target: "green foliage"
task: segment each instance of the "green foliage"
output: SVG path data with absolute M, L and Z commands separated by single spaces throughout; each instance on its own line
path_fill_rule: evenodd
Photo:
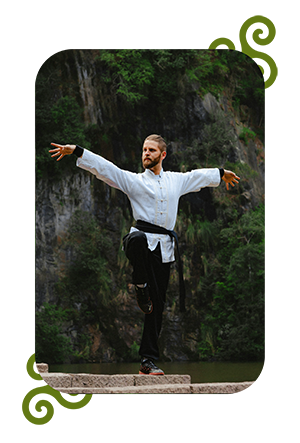
M 91 336 L 88 334 L 81 331 L 80 331 L 79 335 L 76 331 L 77 336 L 76 339 L 76 343 L 74 343 L 73 348 L 74 349 L 72 353 L 72 362 L 88 361 L 90 358 L 92 342 Z
M 62 329 L 63 323 L 68 320 L 70 314 L 68 310 L 63 310 L 62 308 L 52 304 L 45 303 L 40 310 L 36 312 L 36 346 L 35 353 L 37 362 L 47 362 L 48 364 L 55 363 L 62 363 L 73 354 L 70 339 L 63 335 Z
M 86 136 L 86 128 L 83 121 L 83 112 L 75 98 L 75 97 L 67 95 L 54 100 L 51 94 L 51 84 L 47 90 L 47 82 L 44 77 L 42 69 L 37 78 L 36 85 L 36 175 L 38 179 L 44 176 L 59 177 L 69 168 L 74 166 L 74 158 L 70 157 L 66 157 L 58 164 L 55 159 L 51 158 L 49 151 L 52 148 L 50 144 L 52 142 L 60 144 L 77 144 L 89 148 L 90 144 Z
M 229 150 L 233 147 L 235 139 L 233 129 L 229 122 L 229 117 L 220 110 L 216 113 L 214 121 L 209 124 L 205 124 L 203 131 L 202 148 L 204 152 L 206 167 L 209 163 L 210 166 L 223 164 L 228 154 Z
M 207 220 L 203 220 L 205 221 L 197 221 L 196 225 L 200 226 L 199 227 L 200 235 L 200 245 L 202 250 L 206 252 L 207 252 L 215 246 L 216 237 L 217 233 L 217 223 L 210 222 Z
M 197 350 L 201 358 L 201 360 L 209 359 L 210 357 L 214 357 L 216 354 L 217 349 L 215 348 L 216 338 L 214 335 L 214 329 L 210 326 L 207 324 L 202 323 L 201 326 L 201 342 L 198 343 Z
M 224 87 L 224 80 L 229 71 L 226 60 L 223 59 L 218 51 L 192 51 L 193 60 L 190 67 L 186 71 L 189 80 L 199 83 L 198 91 L 202 97 L 209 92 L 214 95 L 218 96 Z
M 179 81 L 181 76 L 189 65 L 190 60 L 193 56 L 193 51 L 148 50 L 101 50 L 99 54 L 98 59 L 106 66 L 107 70 L 103 77 L 104 81 L 112 85 L 116 92 L 124 97 L 131 105 L 151 98 L 162 104 L 175 99 L 178 94 Z
M 154 50 L 150 52 L 151 62 L 155 68 L 155 77 L 152 83 L 152 90 L 150 91 L 149 98 L 153 98 L 160 107 L 165 103 L 170 104 L 175 102 L 182 93 L 182 89 L 184 88 L 184 78 L 186 75 L 186 71 L 193 62 L 194 54 L 193 50 L 186 51 L 178 50 L 174 51 L 170 50 Z
M 236 222 L 226 228 L 222 229 L 220 236 L 222 244 L 228 249 L 229 247 L 229 253 L 233 249 L 237 248 L 240 244 L 244 245 L 254 241 L 258 244 L 263 244 L 264 240 L 264 206 L 260 205 L 255 211 L 251 211 L 247 212 Z
M 194 169 L 206 167 L 220 167 L 220 165 L 224 165 L 227 160 L 229 154 L 236 142 L 233 128 L 230 123 L 230 117 L 219 108 L 209 122 L 205 124 L 201 133 L 201 138 L 193 140 L 192 144 L 176 155 L 180 164 L 180 169 L 182 172 Z
M 88 325 L 98 325 L 101 320 L 101 313 L 111 301 L 111 273 L 108 267 L 106 256 L 111 247 L 111 242 L 105 231 L 101 230 L 96 220 L 91 214 L 80 211 L 76 211 L 71 219 L 67 238 L 64 243 L 69 259 L 64 275 L 60 277 L 55 287 L 58 306 L 46 305 L 37 315 L 37 333 L 36 337 L 37 347 L 36 352 L 41 362 L 43 360 L 49 363 L 59 363 L 71 359 L 72 361 L 89 359 L 91 348 L 91 337 L 87 328 Z M 72 324 L 72 329 L 77 333 L 72 345 L 70 340 L 62 334 L 62 324 L 67 320 Z
M 254 132 L 250 129 L 246 127 L 243 127 L 243 129 L 239 136 L 240 139 L 244 141 L 247 146 L 248 144 L 248 143 L 250 139 L 254 140 L 256 136 L 255 132 Z
M 213 357 L 225 360 L 262 360 L 264 355 L 264 207 L 260 206 L 256 210 L 245 213 L 241 218 L 220 230 L 218 237 L 218 249 L 215 259 L 210 258 L 209 267 L 210 271 L 208 275 L 204 275 L 202 283 L 203 297 L 210 301 L 206 306 L 205 316 L 203 322 L 202 341 L 198 344 L 201 359 Z M 212 287 L 213 279 L 215 283 L 213 290 L 209 291 Z M 207 344 L 209 337 L 209 347 Z
M 231 78 L 230 82 L 233 93 L 233 103 L 235 107 L 237 107 L 243 104 L 252 107 L 257 107 L 258 104 L 262 104 L 264 89 L 265 76 L 260 73 L 259 76 L 259 69 L 257 66 L 257 62 L 244 54 L 238 49 L 231 51 L 225 48 L 221 48 L 218 50 L 222 63 L 228 66 Z
M 178 96 L 183 85 L 183 77 L 187 84 L 198 83 L 198 91 L 202 96 L 208 92 L 217 95 L 224 89 L 225 80 L 230 71 L 230 57 L 223 55 L 222 51 L 182 50 L 101 50 L 97 58 L 108 68 L 103 77 L 104 81 L 113 85 L 117 94 L 121 94 L 132 104 L 152 97 L 160 103 L 174 99 Z
M 66 274 L 58 283 L 56 288 L 62 302 L 67 303 L 68 307 L 80 306 L 80 317 L 83 324 L 88 321 L 92 322 L 97 320 L 98 307 L 102 305 L 106 306 L 110 300 L 110 290 L 111 276 L 108 268 L 106 256 L 107 252 L 112 247 L 110 239 L 107 236 L 105 231 L 100 228 L 96 220 L 90 213 L 86 213 L 82 211 L 75 211 L 70 222 L 68 238 L 66 242 L 66 246 L 71 248 L 72 254 L 72 259 L 69 264 Z
M 71 258 L 66 269 L 65 275 L 59 279 L 56 285 L 56 292 L 59 306 L 66 307 L 70 310 L 70 318 L 76 331 L 76 339 L 74 345 L 73 359 L 88 359 L 90 355 L 91 340 L 87 329 L 88 325 L 98 325 L 103 321 L 102 316 L 103 309 L 112 301 L 111 280 L 111 273 L 109 269 L 106 256 L 112 246 L 110 240 L 105 231 L 100 229 L 96 219 L 89 213 L 77 210 L 73 215 L 70 222 L 68 233 L 64 246 Z
M 208 252 L 215 247 L 216 236 L 218 235 L 218 230 L 217 223 L 211 222 L 207 220 L 200 220 L 197 215 L 193 217 L 191 214 L 188 218 L 181 210 L 177 218 L 176 230 L 180 233 L 180 237 L 184 237 L 184 238 L 187 243 L 194 244 L 196 243 L 202 252 Z
M 133 361 L 140 361 L 139 349 L 140 347 L 136 342 L 135 340 L 132 345 L 130 347 L 130 360 Z
M 197 63 L 192 66 L 189 67 L 186 72 L 189 79 L 193 81 L 198 81 L 202 79 L 206 79 L 207 78 L 214 73 L 214 69 L 215 65 L 211 62 L 212 60 L 211 56 L 212 54 L 210 51 L 204 52 L 195 53 L 195 51 L 191 52 L 197 61 Z
M 263 115 L 264 99 L 264 95 L 265 89 L 263 76 L 257 64 L 249 57 L 244 54 L 240 54 L 236 63 L 231 63 L 231 68 L 236 71 L 235 77 L 238 79 L 238 83 L 235 88 L 233 97 L 233 101 L 239 105 L 244 104 L 250 107 L 256 108 Z
M 101 50 L 98 58 L 108 66 L 110 67 L 113 73 L 112 75 L 108 74 L 102 78 L 107 83 L 111 82 L 115 85 L 116 93 L 124 95 L 129 102 L 134 103 L 146 98 L 143 92 L 145 85 L 150 85 L 154 77 L 154 69 L 149 59 L 144 56 L 147 51 L 127 50 L 116 50 L 112 51 L 106 50 Z
M 248 181 L 250 180 L 248 179 L 254 179 L 258 175 L 257 171 L 253 170 L 247 163 L 243 163 L 239 162 L 233 163 L 227 161 L 224 166 L 226 170 L 227 169 L 230 170 L 234 170 L 237 175 L 241 177 L 243 182 Z M 240 181 L 239 186 L 241 183 Z

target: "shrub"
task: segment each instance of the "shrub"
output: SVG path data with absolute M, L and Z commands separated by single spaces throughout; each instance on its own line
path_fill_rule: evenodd
M 82 110 L 78 104 L 74 97 L 66 96 L 59 99 L 51 106 L 45 106 L 38 100 L 39 94 L 36 100 L 36 174 L 38 179 L 46 175 L 53 177 L 61 176 L 70 165 L 74 166 L 74 158 L 67 157 L 58 164 L 55 158 L 52 158 L 49 152 L 51 142 L 62 144 L 72 143 L 81 145 L 88 149 L 90 146 L 85 134 L 86 130 L 83 120 Z
M 53 304 L 45 303 L 38 312 L 36 312 L 36 344 L 35 354 L 37 362 L 44 362 L 49 364 L 54 363 L 62 363 L 69 359 L 73 353 L 70 339 L 64 335 L 62 328 L 63 324 L 69 317 L 69 312 Z
M 220 110 L 218 110 L 212 122 L 204 126 L 202 143 L 205 154 L 206 165 L 220 164 L 224 163 L 226 159 L 230 149 L 234 144 L 235 141 L 233 129 L 229 122 L 229 117 L 224 113 Z
M 80 311 L 82 319 L 85 323 L 93 317 L 97 317 L 98 305 L 102 305 L 106 306 L 109 302 L 111 293 L 110 289 L 111 277 L 106 258 L 107 251 L 111 248 L 111 241 L 107 236 L 105 231 L 101 229 L 96 219 L 88 212 L 77 210 L 73 215 L 71 219 L 66 242 L 66 246 L 71 249 L 71 259 L 65 274 L 58 282 L 56 289 L 61 301 L 66 304 L 69 308 L 73 307 L 80 303 Z
M 254 132 L 248 128 L 247 127 L 243 127 L 243 129 L 239 136 L 239 140 L 240 139 L 244 141 L 247 146 L 248 144 L 250 139 L 254 140 L 256 136 L 255 132 Z

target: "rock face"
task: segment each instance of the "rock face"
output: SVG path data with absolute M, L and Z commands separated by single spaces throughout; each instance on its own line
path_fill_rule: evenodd
M 124 169 L 140 171 L 140 152 L 142 140 L 151 132 L 161 133 L 168 140 L 169 150 L 165 163 L 165 169 L 181 168 L 179 160 L 193 143 L 200 143 L 203 138 L 203 128 L 218 112 L 231 113 L 230 127 L 234 141 L 230 151 L 230 161 L 247 165 L 252 171 L 245 184 L 242 199 L 241 211 L 256 207 L 264 198 L 264 150 L 262 142 L 257 137 L 245 144 L 239 137 L 245 122 L 251 119 L 251 112 L 244 107 L 239 114 L 231 112 L 229 99 L 225 94 L 217 99 L 210 93 L 201 98 L 196 91 L 196 85 L 184 86 L 173 107 L 164 115 L 157 115 L 152 110 L 147 114 L 143 108 L 129 106 L 112 93 L 101 79 L 102 74 L 96 66 L 93 51 L 66 51 L 61 53 L 56 61 L 57 69 L 63 72 L 62 88 L 75 95 L 83 110 L 86 127 L 97 128 L 95 143 L 91 148 Z M 137 358 L 136 347 L 142 332 L 142 317 L 136 306 L 134 293 L 130 284 L 130 270 L 120 252 L 121 238 L 131 224 L 131 210 L 127 197 L 120 192 L 98 181 L 91 175 L 76 168 L 74 159 L 74 168 L 60 178 L 37 178 L 36 189 L 36 306 L 38 311 L 44 303 L 57 303 L 54 287 L 59 278 L 63 276 L 72 256 L 72 249 L 64 244 L 70 220 L 76 210 L 87 212 L 96 218 L 99 224 L 105 227 L 113 245 L 108 257 L 112 283 L 111 289 L 116 299 L 114 303 L 103 310 L 99 325 L 86 325 L 86 331 L 92 339 L 89 358 L 96 361 L 116 361 L 125 349 Z M 197 356 L 197 328 L 189 329 L 190 320 L 174 312 L 171 300 L 166 307 L 161 346 L 162 355 L 168 360 L 184 360 Z M 204 190 L 202 194 L 196 193 L 183 197 L 179 207 L 188 206 L 191 212 L 204 213 L 210 221 L 218 216 L 210 191 Z M 65 333 L 76 340 L 77 329 L 65 327 Z M 170 283 L 175 292 L 177 285 L 176 276 Z M 183 335 L 185 339 L 184 346 L 178 346 Z M 72 144 L 77 140 L 66 140 Z M 184 323 L 187 329 L 182 330 Z
M 91 177 L 82 173 L 67 176 L 59 181 L 52 182 L 41 180 L 37 182 L 36 189 L 36 303 L 39 306 L 45 302 L 54 302 L 55 298 L 53 294 L 53 285 L 57 280 L 59 275 L 69 258 L 67 250 L 62 249 L 62 241 L 66 234 L 70 218 L 76 209 L 93 212 L 93 197 L 91 187 Z

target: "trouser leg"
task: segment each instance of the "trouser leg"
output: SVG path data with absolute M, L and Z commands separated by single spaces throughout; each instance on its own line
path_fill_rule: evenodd
M 132 276 L 134 284 L 141 284 L 145 283 L 149 281 L 148 269 L 149 269 L 149 251 L 148 247 L 147 240 L 145 233 L 140 231 L 135 231 L 124 237 L 123 242 L 124 250 L 126 255 L 130 262 L 133 267 L 133 272 Z
M 159 355 L 158 340 L 162 325 L 163 312 L 166 299 L 166 293 L 168 285 L 170 272 L 170 263 L 162 264 L 159 244 L 157 249 L 151 253 L 150 266 L 150 295 L 153 305 L 153 310 L 151 314 L 145 315 L 143 335 L 139 352 L 140 355 L 155 360 L 159 359 Z
M 135 231 L 124 238 L 124 250 L 133 267 L 133 284 L 149 283 L 150 295 L 153 305 L 153 310 L 151 314 L 145 315 L 144 327 L 141 344 L 139 352 L 141 356 L 150 358 L 156 360 L 159 358 L 158 339 L 161 329 L 162 323 L 162 318 L 170 272 L 170 263 L 162 263 L 160 245 L 152 252 L 148 248 L 146 235 L 140 231 Z

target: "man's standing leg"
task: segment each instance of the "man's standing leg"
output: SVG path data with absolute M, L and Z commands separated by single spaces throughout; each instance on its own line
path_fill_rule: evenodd
M 140 231 L 136 231 L 124 237 L 124 250 L 133 267 L 133 282 L 135 285 L 147 283 L 146 287 L 149 292 L 153 310 L 145 315 L 144 327 L 141 345 L 139 353 L 143 359 L 139 373 L 163 375 L 163 371 L 158 368 L 152 361 L 159 359 L 158 339 L 162 324 L 162 317 L 166 295 L 170 272 L 170 263 L 162 264 L 160 246 L 158 245 L 155 251 L 151 252 L 148 248 L 146 235 Z
M 154 360 L 159 360 L 159 355 L 158 340 L 162 325 L 162 319 L 164 307 L 166 299 L 166 293 L 168 285 L 170 272 L 170 263 L 162 263 L 160 247 L 158 243 L 158 245 L 154 252 L 150 252 L 149 279 L 150 291 L 150 295 L 153 305 L 153 312 L 149 315 L 145 316 L 144 328 L 141 345 L 139 352 L 140 356 Z

